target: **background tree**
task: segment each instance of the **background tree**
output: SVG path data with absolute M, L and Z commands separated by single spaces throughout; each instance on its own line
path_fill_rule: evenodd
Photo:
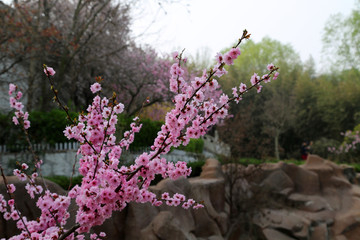
M 323 49 L 327 56 L 326 60 L 334 67 L 337 69 L 347 69 L 351 68 L 360 69 L 360 5 L 360 1 L 357 0 L 353 12 L 348 16 L 343 16 L 339 14 L 332 16 L 327 22 L 324 28 L 325 32 L 323 36 Z
M 247 96 L 240 105 L 232 107 L 232 113 L 235 119 L 229 119 L 223 128 L 221 128 L 221 135 L 223 140 L 230 144 L 233 154 L 240 154 L 240 156 L 263 157 L 273 156 L 278 150 L 280 135 L 286 131 L 289 127 L 289 122 L 293 117 L 292 111 L 286 111 L 293 107 L 293 91 L 295 83 L 301 70 L 301 62 L 297 53 L 289 46 L 268 38 L 264 38 L 261 42 L 257 43 L 250 41 L 246 42 L 242 48 L 244 54 L 228 69 L 229 73 L 221 83 L 225 85 L 225 89 L 229 92 L 231 92 L 230 86 L 237 85 L 243 82 L 249 85 L 249 79 L 256 69 L 267 69 L 264 63 L 272 61 L 276 65 L 281 66 L 281 73 L 278 79 L 264 89 L 265 94 L 247 93 L 252 96 Z M 231 132 L 232 136 L 237 140 L 231 139 L 226 132 Z M 248 136 L 241 135 L 241 132 L 245 132 Z M 282 109 L 282 114 L 278 114 L 280 109 Z M 275 144 L 269 144 L 272 140 Z M 263 73 L 257 73 L 261 76 Z M 251 101 L 253 105 L 249 106 Z M 244 121 L 250 119 L 252 121 Z M 270 147 L 275 145 L 278 147 Z M 275 105 L 269 106 L 271 104 Z
M 119 4 L 113 5 L 110 0 L 98 1 L 50 1 L 46 0 L 40 1 L 14 1 L 11 7 L 4 8 L 4 15 L 2 25 L 7 32 L 1 32 L 0 39 L 4 39 L 2 44 L 1 53 L 4 57 L 1 64 L 10 70 L 6 62 L 12 62 L 13 69 L 18 62 L 24 70 L 24 80 L 27 91 L 27 105 L 28 111 L 36 107 L 45 110 L 50 98 L 44 83 L 45 79 L 41 74 L 43 62 L 53 66 L 57 71 L 59 87 L 66 87 L 62 93 L 67 101 L 72 101 L 75 105 L 79 102 L 78 98 L 85 98 L 81 93 L 81 87 L 89 87 L 83 80 L 88 78 L 87 72 L 95 76 L 105 63 L 106 56 L 117 53 L 126 46 L 128 39 L 128 7 Z M 97 66 L 97 70 L 91 68 Z
M 280 136 L 290 128 L 295 119 L 293 108 L 294 108 L 294 99 L 292 95 L 288 96 L 288 92 L 283 92 L 277 91 L 272 88 L 271 97 L 265 102 L 264 109 L 264 130 L 267 134 L 273 138 L 274 142 L 274 153 L 276 159 L 280 159 L 279 147 L 279 142 Z
M 358 70 L 345 70 L 339 73 L 324 74 L 314 78 L 305 67 L 304 70 L 295 87 L 295 106 L 296 122 L 294 122 L 294 129 L 299 138 L 308 141 L 312 140 L 314 141 L 328 139 L 328 141 L 339 140 L 341 137 L 339 133 L 353 128 L 358 122 L 357 116 L 360 109 L 358 104 L 360 91 L 359 80 L 356 76 Z
M 3 5 L 0 25 L 5 26 L 0 33 L 1 46 L 0 51 L 0 76 L 6 84 L 8 75 L 12 69 L 21 69 L 22 78 L 11 73 L 12 77 L 21 79 L 27 96 L 27 110 L 48 110 L 51 105 L 51 96 L 44 82 L 45 78 L 41 75 L 43 62 L 57 70 L 56 79 L 59 89 L 63 89 L 59 94 L 75 111 L 89 104 L 90 96 L 87 90 L 94 78 L 100 75 L 106 80 L 117 84 L 116 88 L 119 92 L 119 98 L 128 100 L 130 104 L 127 111 L 130 115 L 139 109 L 146 97 L 150 97 L 151 103 L 168 99 L 166 85 L 168 74 L 169 61 L 157 55 L 155 51 L 146 47 L 142 48 L 138 46 L 130 36 L 130 5 L 135 1 L 127 1 L 123 2 L 107 0 L 96 1 L 70 0 L 62 1 L 33 0 L 29 1 L 14 1 L 11 6 Z M 149 92 L 149 86 L 156 87 L 157 92 Z M 146 64 L 141 58 L 145 54 Z M 142 96 L 139 95 L 140 90 L 144 92 Z
M 169 70 L 172 63 L 168 58 L 160 57 L 154 50 L 149 47 L 143 47 L 143 49 L 133 46 L 122 54 L 112 56 L 112 61 L 122 63 L 120 67 L 115 64 L 107 67 L 106 71 L 105 78 L 111 82 L 111 88 L 120 93 L 118 96 L 118 100 L 124 103 L 126 107 L 126 111 L 128 115 L 132 115 L 141 109 L 146 100 L 148 100 L 144 106 L 149 106 L 155 103 L 170 101 L 172 95 L 169 89 Z
M 317 135 L 319 136 L 323 135 L 323 129 L 324 123 L 321 117 L 321 112 L 317 108 L 318 95 L 317 93 L 318 89 L 314 72 L 314 61 L 310 58 L 305 64 L 302 72 L 294 87 L 295 101 L 295 110 L 296 120 L 293 125 L 294 129 L 294 133 L 298 136 L 299 140 L 298 145 L 299 149 L 302 141 L 308 141 Z

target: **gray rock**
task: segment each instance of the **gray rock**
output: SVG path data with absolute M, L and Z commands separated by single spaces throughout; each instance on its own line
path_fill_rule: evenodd
M 269 176 L 262 182 L 264 186 L 264 187 L 268 187 L 271 190 L 278 192 L 280 192 L 286 189 L 294 189 L 294 184 L 290 177 L 286 174 L 280 169 L 278 169 L 269 174 Z

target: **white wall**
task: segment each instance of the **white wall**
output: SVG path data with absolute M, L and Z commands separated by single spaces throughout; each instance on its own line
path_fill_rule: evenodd
M 76 156 L 76 149 L 72 150 L 62 150 L 45 152 L 39 155 L 40 159 L 44 160 L 41 169 L 43 176 L 53 176 L 57 175 L 70 176 L 72 175 L 74 163 L 75 165 L 75 172 L 74 176 L 79 175 L 77 170 L 79 166 L 79 156 Z M 4 152 L 0 154 L 0 164 L 4 169 L 6 175 L 12 175 L 12 171 L 15 165 L 16 161 L 20 162 L 24 162 L 28 163 L 32 161 L 31 155 L 28 153 L 10 153 Z M 196 154 L 178 150 L 173 150 L 171 153 L 166 155 L 165 158 L 169 161 L 175 162 L 180 161 L 184 161 L 189 162 L 196 161 L 200 159 L 205 157 L 201 154 Z M 122 162 L 129 162 L 133 161 L 141 153 L 129 153 L 125 152 L 122 156 Z

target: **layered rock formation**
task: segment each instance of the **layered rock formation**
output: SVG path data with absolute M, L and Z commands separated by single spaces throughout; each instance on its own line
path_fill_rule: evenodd
M 254 225 L 256 225 L 261 233 L 261 239 L 284 239 L 325 240 L 334 239 L 345 240 L 360 239 L 360 187 L 356 184 L 350 184 L 354 179 L 355 171 L 348 167 L 338 165 L 311 154 L 303 165 L 299 166 L 282 162 L 275 164 L 262 164 L 262 173 L 252 182 L 253 187 L 248 188 L 250 192 L 257 187 L 262 189 L 263 192 L 262 197 L 267 198 L 269 204 L 259 204 L 259 211 L 254 213 L 252 220 Z M 232 231 L 234 232 L 229 234 L 234 239 L 241 239 L 241 237 L 248 236 L 247 233 Z M 248 201 L 256 201 L 254 198 Z M 242 171 L 247 171 L 245 167 Z M 238 188 L 241 187 L 239 183 Z

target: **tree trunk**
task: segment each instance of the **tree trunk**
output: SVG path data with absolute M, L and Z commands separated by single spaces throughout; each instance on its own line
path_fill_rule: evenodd
M 279 151 L 279 134 L 277 133 L 274 138 L 275 152 L 275 158 L 278 160 L 280 160 Z

